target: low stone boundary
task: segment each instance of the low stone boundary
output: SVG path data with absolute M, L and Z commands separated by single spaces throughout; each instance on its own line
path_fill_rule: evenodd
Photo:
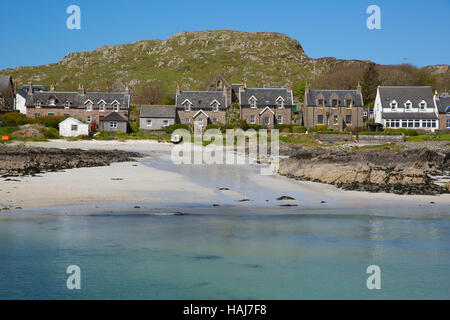
M 359 142 L 363 141 L 372 142 L 402 142 L 406 141 L 404 135 L 366 135 L 362 134 L 364 135 L 358 135 L 358 140 Z

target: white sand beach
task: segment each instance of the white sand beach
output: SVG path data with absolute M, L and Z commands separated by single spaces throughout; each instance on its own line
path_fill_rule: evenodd
M 121 204 L 140 205 L 188 204 L 207 205 L 276 206 L 289 203 L 304 207 L 364 207 L 394 205 L 446 206 L 450 204 L 450 195 L 430 196 L 416 196 L 345 191 L 330 185 L 308 182 L 296 181 L 276 175 L 264 176 L 260 174 L 260 165 L 175 165 L 170 160 L 171 144 L 152 141 L 75 141 L 55 140 L 50 142 L 27 142 L 26 145 L 41 147 L 122 150 L 142 152 L 149 156 L 135 162 L 117 163 L 104 167 L 70 169 L 62 172 L 43 173 L 34 177 L 20 177 L 12 179 L 20 181 L 6 181 L 0 178 L 0 208 L 33 208 L 57 206 Z M 275 199 L 283 195 L 294 197 L 294 201 L 279 201 Z M 228 188 L 228 190 L 219 190 L 219 188 Z

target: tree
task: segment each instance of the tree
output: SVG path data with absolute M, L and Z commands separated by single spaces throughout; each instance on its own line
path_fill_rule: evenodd
M 361 83 L 362 87 L 362 92 L 364 103 L 367 104 L 374 101 L 376 96 L 377 91 L 377 87 L 381 84 L 378 73 L 375 67 L 375 63 L 371 62 L 366 69 L 363 74 Z
M 161 104 L 164 105 L 175 105 L 176 101 L 176 99 L 171 97 L 165 96 L 164 96 L 161 101 Z
M 297 83 L 293 85 L 292 89 L 293 93 L 293 95 L 296 99 L 296 100 L 300 102 L 304 100 L 305 86 L 306 88 L 306 81 L 302 81 L 301 83 Z
M 136 104 L 160 104 L 164 96 L 164 91 L 162 83 L 158 81 L 154 81 L 144 85 L 138 90 L 138 94 L 137 95 L 134 99 Z

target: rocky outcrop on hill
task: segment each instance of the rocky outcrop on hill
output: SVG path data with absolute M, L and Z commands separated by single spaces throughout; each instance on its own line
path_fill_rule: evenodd
M 330 150 L 322 148 L 299 150 L 297 154 L 281 160 L 279 174 L 296 179 L 332 184 L 343 189 L 374 192 L 383 192 L 401 194 L 432 195 L 450 192 L 448 188 L 435 183 L 433 176 L 448 176 L 450 169 L 450 152 L 439 152 L 426 149 L 411 149 L 396 151 L 390 149 L 364 150 Z
M 65 169 L 85 167 L 107 166 L 114 162 L 121 162 L 134 161 L 134 157 L 140 157 L 141 154 L 116 150 L 110 151 L 98 150 L 65 149 L 43 148 L 16 146 L 0 145 L 0 176 L 4 177 L 33 175 L 44 172 L 48 172 L 57 171 Z

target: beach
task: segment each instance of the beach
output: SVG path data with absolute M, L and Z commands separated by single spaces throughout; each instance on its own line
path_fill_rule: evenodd
M 444 206 L 450 204 L 450 194 L 436 196 L 406 195 L 345 191 L 331 185 L 302 181 L 297 181 L 276 175 L 265 176 L 260 173 L 261 165 L 176 165 L 170 159 L 173 144 L 151 141 L 76 141 L 54 140 L 50 142 L 26 142 L 25 145 L 34 147 L 71 148 L 106 150 L 123 150 L 143 153 L 146 157 L 138 158 L 136 162 L 113 163 L 109 166 L 70 169 L 59 172 L 48 172 L 34 176 L 16 177 L 7 181 L 2 177 L 0 188 L 0 203 L 3 213 L 28 208 L 63 206 L 127 204 L 131 207 L 181 206 L 186 205 L 195 206 L 252 206 L 267 207 L 292 205 L 305 208 L 342 207 L 377 207 L 389 205 L 410 206 Z M 280 196 L 289 196 L 295 199 L 290 201 L 277 201 Z

